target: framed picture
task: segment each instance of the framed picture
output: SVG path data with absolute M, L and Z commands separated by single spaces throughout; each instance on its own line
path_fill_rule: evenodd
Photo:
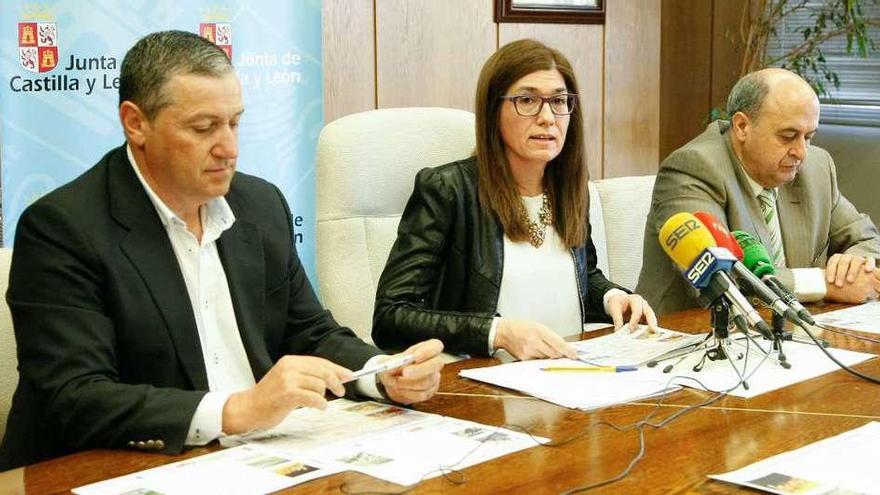
M 571 23 L 604 24 L 605 18 L 605 0 L 495 0 L 495 22 L 542 23 Z

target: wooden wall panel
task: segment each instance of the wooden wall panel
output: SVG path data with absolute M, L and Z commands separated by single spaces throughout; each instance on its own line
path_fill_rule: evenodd
M 529 38 L 536 39 L 560 50 L 570 61 L 575 71 L 579 87 L 581 106 L 584 119 L 585 146 L 590 177 L 594 179 L 602 178 L 603 134 L 603 107 L 604 27 L 600 25 L 520 24 L 506 23 L 499 26 L 499 44 L 503 45 L 518 39 Z
M 660 68 L 660 0 L 629 0 L 607 2 L 605 56 L 604 177 L 655 174 L 659 164 L 659 90 Z
M 662 0 L 660 119 L 660 160 L 704 130 L 710 110 L 725 107 L 727 95 L 738 77 L 741 58 L 740 23 L 742 10 L 746 0 Z
M 375 60 L 374 5 L 372 0 L 341 1 L 337 0 L 322 1 L 322 22 L 324 102 L 324 120 L 326 124 L 342 116 L 375 108 Z
M 663 0 L 661 18 L 660 129 L 659 157 L 661 161 L 670 153 L 689 141 L 703 130 L 705 120 L 713 104 L 711 92 L 712 80 L 713 11 L 712 3 L 704 0 Z
M 473 97 L 480 68 L 488 56 L 496 49 L 497 29 L 493 21 L 493 0 L 376 0 L 377 36 L 377 92 L 379 108 L 410 106 L 438 106 L 458 108 L 473 111 Z
M 711 103 L 711 107 L 725 107 L 727 96 L 734 83 L 738 80 L 742 57 L 740 26 L 742 12 L 747 0 L 715 0 L 714 4 Z
M 404 106 L 443 106 L 473 110 L 473 95 L 479 70 L 486 58 L 502 43 L 524 37 L 533 37 L 558 47 L 570 58 L 578 71 L 585 114 L 585 135 L 591 176 L 596 178 L 655 173 L 659 162 L 660 124 L 660 44 L 661 0 L 633 0 L 608 2 L 607 25 L 512 24 L 495 25 L 492 19 L 493 0 L 354 0 L 328 0 L 323 3 L 324 27 L 325 121 L 329 122 L 343 115 L 371 109 Z

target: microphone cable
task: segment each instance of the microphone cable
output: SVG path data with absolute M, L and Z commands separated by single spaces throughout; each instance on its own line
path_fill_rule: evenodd
M 612 423 L 603 421 L 594 424 L 583 433 L 576 436 L 581 437 L 597 426 L 607 426 L 619 432 L 625 432 L 635 429 L 639 430 L 639 450 L 624 470 L 612 477 L 598 482 L 573 488 L 562 493 L 566 495 L 582 492 L 610 484 L 626 477 L 645 454 L 644 428 L 649 427 L 656 429 L 665 426 L 679 417 L 694 410 L 711 405 L 726 396 L 732 391 L 741 385 L 745 387 L 749 380 L 770 357 L 770 353 L 762 351 L 763 357 L 751 372 L 745 373 L 735 385 L 723 391 L 715 391 L 706 386 L 698 378 L 677 375 L 669 379 L 668 386 L 676 379 L 694 381 L 704 390 L 717 394 L 701 402 L 684 408 L 656 423 L 652 423 L 650 419 L 659 411 L 670 392 L 665 392 L 657 403 L 654 409 L 638 422 L 622 427 Z M 880 384 L 880 380 L 876 378 L 853 369 L 841 362 L 829 352 L 819 339 L 804 325 L 799 325 L 812 340 L 814 344 L 836 364 L 841 368 L 854 375 L 870 382 Z M 833 332 L 867 341 L 880 343 L 880 340 L 859 336 L 833 329 L 825 325 L 819 324 L 821 328 L 829 329 Z M 753 344 L 759 349 L 764 350 L 750 334 L 746 332 L 745 352 L 745 361 L 750 354 L 749 346 Z M 747 364 L 744 360 L 744 369 L 748 371 Z M 559 445 L 575 439 L 567 440 Z
M 880 339 L 870 337 L 857 334 L 842 330 L 820 322 L 817 322 L 815 326 L 819 327 L 825 330 L 847 337 L 866 342 L 876 343 L 880 344 Z
M 744 371 L 735 384 L 725 390 L 713 390 L 697 378 L 688 376 L 678 375 L 670 377 L 663 392 L 652 409 L 642 419 L 630 424 L 622 426 L 609 421 L 600 421 L 592 424 L 582 431 L 564 439 L 546 442 L 539 440 L 530 428 L 514 424 L 503 424 L 497 427 L 488 427 L 495 430 L 492 434 L 504 429 L 525 434 L 531 438 L 539 447 L 561 447 L 585 437 L 598 427 L 603 426 L 610 428 L 619 433 L 624 433 L 635 430 L 638 432 L 638 451 L 623 470 L 610 478 L 564 491 L 564 495 L 582 492 L 608 485 L 625 478 L 646 455 L 646 428 L 657 430 L 664 427 L 684 415 L 717 402 L 734 390 L 747 382 L 770 357 L 764 353 L 762 359 L 750 373 L 747 366 L 750 349 L 750 340 L 746 340 L 745 346 Z M 481 442 L 466 453 L 455 463 L 441 466 L 427 473 L 416 483 L 394 490 L 370 488 L 359 490 L 357 485 L 374 485 L 376 481 L 355 482 L 343 482 L 338 489 L 346 495 L 403 495 L 411 492 L 429 478 L 433 474 L 439 472 L 443 478 L 455 485 L 464 485 L 467 481 L 466 475 L 455 467 L 479 449 L 486 442 Z M 714 394 L 700 402 L 684 407 L 672 414 L 655 422 L 650 421 L 660 412 L 671 394 L 682 389 L 672 389 L 672 385 L 680 385 L 688 381 L 696 383 L 702 390 Z M 590 412 L 597 412 L 608 408 L 601 408 Z
M 614 423 L 606 421 L 601 421 L 592 425 L 583 433 L 577 436 L 583 436 L 597 426 L 606 426 L 622 433 L 637 430 L 639 434 L 639 450 L 624 469 L 615 476 L 593 483 L 572 488 L 561 493 L 564 495 L 568 495 L 587 491 L 614 483 L 626 477 L 645 455 L 645 428 L 659 429 L 688 413 L 711 405 L 725 397 L 731 392 L 745 383 L 755 374 L 768 358 L 768 355 L 764 354 L 762 359 L 751 372 L 742 374 L 734 385 L 724 390 L 713 390 L 697 378 L 688 376 L 677 375 L 670 378 L 667 384 L 667 389 L 677 380 L 694 382 L 705 391 L 716 394 L 698 403 L 684 407 L 667 417 L 657 422 L 651 422 L 652 417 L 661 410 L 671 391 L 664 392 L 653 408 L 643 419 L 625 426 L 620 426 Z M 571 440 L 567 439 L 564 443 L 545 446 L 559 446 Z M 748 340 L 746 344 L 747 354 L 748 355 Z
M 853 375 L 875 384 L 880 384 L 880 379 L 866 374 L 856 370 L 844 364 L 829 352 L 820 342 L 810 329 L 805 325 L 799 325 L 822 352 L 832 361 L 842 369 Z M 827 328 L 823 326 L 822 328 Z

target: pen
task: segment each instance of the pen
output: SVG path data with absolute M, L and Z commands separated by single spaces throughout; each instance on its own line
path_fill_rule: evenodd
M 553 372 L 615 372 L 636 371 L 638 366 L 578 366 L 576 367 L 549 367 L 541 368 L 542 371 Z
M 402 367 L 413 362 L 415 358 L 413 354 L 405 354 L 400 356 L 387 359 L 368 367 L 365 367 L 352 373 L 352 381 L 366 376 Z

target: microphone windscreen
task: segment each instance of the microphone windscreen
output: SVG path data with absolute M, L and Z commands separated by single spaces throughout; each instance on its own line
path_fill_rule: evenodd
M 711 234 L 701 222 L 691 213 L 681 212 L 670 217 L 662 226 L 659 233 L 659 243 L 669 257 L 684 270 L 707 248 L 717 246 Z
M 766 275 L 775 275 L 775 269 L 768 252 L 761 242 L 749 233 L 741 231 L 734 231 L 733 235 L 742 249 L 743 253 L 743 264 L 758 277 L 762 277 Z
M 701 221 L 713 237 L 718 246 L 728 249 L 735 257 L 741 261 L 743 260 L 743 252 L 737 241 L 727 229 L 725 225 L 719 221 L 717 217 L 707 212 L 699 211 L 694 213 L 694 216 Z

